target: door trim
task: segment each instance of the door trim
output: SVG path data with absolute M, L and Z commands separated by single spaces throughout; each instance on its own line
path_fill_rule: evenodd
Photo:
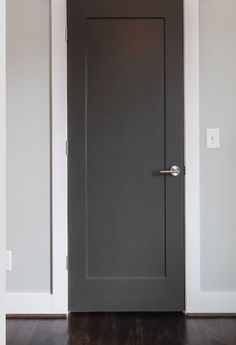
M 67 130 L 67 54 L 66 31 L 66 0 L 51 0 L 51 94 L 52 100 L 51 107 L 52 115 L 52 246 L 51 244 L 52 252 L 51 256 L 52 260 L 52 313 L 61 314 L 68 312 L 68 288 L 67 259 L 67 158 L 66 154 Z
M 199 0 L 184 0 L 184 96 L 185 118 L 185 164 L 186 168 L 185 185 L 185 310 L 186 313 L 194 313 L 199 302 L 200 286 L 200 178 L 199 133 Z

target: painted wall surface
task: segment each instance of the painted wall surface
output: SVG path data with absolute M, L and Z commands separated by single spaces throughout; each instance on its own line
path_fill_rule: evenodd
M 200 133 L 201 197 L 201 289 L 207 291 L 227 291 L 236 290 L 236 203 L 235 199 L 236 193 L 235 173 L 236 169 L 236 143 L 235 139 L 236 129 L 236 1 L 200 0 Z M 220 149 L 206 149 L 205 128 L 220 128 Z
M 50 292 L 50 169 L 50 5 L 49 0 L 7 0 L 7 7 L 7 249 L 12 251 L 12 271 L 7 273 L 7 292 Z
M 6 160 L 5 153 L 6 148 L 5 143 L 5 122 L 6 118 L 5 109 L 5 65 L 6 61 L 5 57 L 6 53 L 5 48 L 5 2 L 0 0 L 0 163 L 1 161 L 0 168 L 0 229 L 0 345 L 5 345 L 5 158 Z
M 12 271 L 7 274 L 7 292 L 50 292 L 50 77 L 50 21 L 49 0 L 7 0 L 7 7 L 7 249 L 12 251 Z M 236 291 L 236 208 L 235 204 L 236 186 L 234 179 L 234 171 L 236 167 L 234 160 L 236 145 L 234 138 L 236 129 L 236 0 L 200 0 L 200 111 L 201 217 L 201 290 L 206 291 Z M 205 128 L 220 128 L 220 149 L 206 149 Z

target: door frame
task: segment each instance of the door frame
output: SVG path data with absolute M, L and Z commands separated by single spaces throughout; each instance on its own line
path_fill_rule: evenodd
M 199 108 L 199 12 L 200 0 L 184 0 L 184 104 L 185 112 L 184 116 L 185 120 L 185 165 L 186 169 L 185 184 L 185 314 L 197 312 L 197 307 L 200 302 L 201 287 L 200 286 L 200 130 L 199 123 L 200 119 Z
M 66 0 L 51 0 L 51 28 L 52 58 L 51 62 L 52 98 L 52 229 L 53 247 L 52 258 L 53 306 L 53 313 L 67 313 L 68 309 L 67 301 L 68 289 L 66 264 L 67 248 L 67 165 L 65 151 L 67 136 L 67 116 L 66 75 L 67 67 L 65 34 L 66 22 Z M 194 312 L 198 303 L 198 296 L 200 292 L 200 221 L 199 202 L 200 198 L 199 167 L 199 0 L 184 0 L 184 91 L 185 99 L 184 103 L 185 109 L 185 164 L 186 168 L 185 185 L 185 290 L 186 297 L 185 306 L 185 312 L 190 313 Z
M 52 252 L 51 256 L 52 260 L 52 279 L 53 313 L 59 314 L 64 313 L 68 313 L 68 284 L 67 261 L 67 227 L 68 229 L 67 220 L 67 60 L 66 5 L 66 0 L 51 0 L 51 123 L 52 135 L 51 139 L 52 161 L 52 197 L 52 244 L 51 246 Z

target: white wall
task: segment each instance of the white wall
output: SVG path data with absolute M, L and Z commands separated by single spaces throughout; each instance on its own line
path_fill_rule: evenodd
M 235 139 L 236 129 L 236 1 L 202 0 L 200 4 L 200 161 L 201 173 L 200 178 L 201 190 L 201 291 L 236 291 L 236 181 L 235 177 L 236 167 L 236 143 Z M 205 140 L 205 128 L 220 128 L 220 149 L 206 149 Z
M 0 0 L 0 192 L 0 256 L 0 345 L 5 345 L 5 303 L 4 299 L 5 295 L 5 2 Z
M 12 251 L 12 271 L 7 273 L 7 292 L 21 293 L 32 292 L 50 292 L 50 270 L 51 266 L 50 259 L 50 230 L 50 140 L 50 0 L 7 0 L 7 249 Z
M 192 273 L 189 286 L 193 292 L 189 306 L 188 312 L 236 312 L 235 248 L 235 221 L 234 200 L 235 190 L 233 174 L 229 172 L 234 166 L 234 149 L 233 136 L 236 126 L 234 113 L 235 109 L 234 99 L 236 98 L 235 85 L 236 76 L 234 63 L 235 59 L 235 48 L 236 32 L 235 25 L 236 11 L 235 7 L 236 1 L 231 0 L 200 0 L 200 136 L 201 190 L 201 246 L 200 246 L 190 238 L 188 251 L 194 253 L 201 263 L 201 271 L 189 260 L 188 271 Z M 15 282 L 9 287 L 11 291 L 18 291 L 25 292 L 26 286 L 32 291 L 49 291 L 50 272 L 45 273 L 44 268 L 48 267 L 50 251 L 48 247 L 49 241 L 47 229 L 45 246 L 37 253 L 37 239 L 42 238 L 37 231 L 32 233 L 30 229 L 26 233 L 27 243 L 20 242 L 24 233 L 21 227 L 21 232 L 12 229 L 12 237 L 19 236 L 10 240 L 13 245 L 19 239 L 19 248 L 25 249 L 29 243 L 36 251 L 30 253 L 41 259 L 31 265 L 32 255 L 20 252 L 19 259 L 22 254 L 24 258 L 18 268 L 19 276 L 15 275 Z M 205 150 L 205 127 L 219 127 L 221 135 L 221 148 L 217 150 Z M 194 89 L 194 76 L 191 69 L 192 62 L 195 58 L 195 41 L 191 43 L 191 32 L 190 28 L 187 51 L 189 56 L 188 77 Z M 19 3 L 24 3 L 24 9 L 36 6 L 46 6 L 47 0 L 8 0 L 8 6 L 15 6 Z M 33 281 L 36 275 L 35 263 L 42 269 L 41 281 L 34 285 Z M 188 3 L 189 11 L 193 7 L 197 9 L 197 1 L 191 0 L 184 0 Z M 43 27 L 41 18 L 40 27 L 36 17 L 32 24 L 33 29 L 38 24 L 38 34 Z M 23 286 L 17 284 L 21 274 L 27 276 Z M 196 284 L 193 276 L 199 274 L 200 285 Z M 46 260 L 42 263 L 43 257 L 42 253 L 46 247 Z M 13 27 L 17 24 L 21 16 L 17 15 Z M 195 224 L 188 224 L 188 229 L 194 229 Z M 24 43 L 24 39 L 20 37 L 24 46 L 28 49 L 29 45 Z M 29 265 L 32 270 L 24 274 Z M 200 247 L 201 253 L 200 261 L 198 258 Z M 14 272 L 10 272 L 8 276 L 13 276 Z M 188 23 L 191 28 L 191 17 Z M 193 141 L 189 136 L 189 144 Z M 13 253 L 13 269 L 14 267 L 14 251 Z M 34 73 L 31 78 L 36 78 Z M 192 111 L 189 103 L 189 111 Z M 188 148 L 190 154 L 192 148 Z M 187 165 L 187 175 L 189 170 Z M 33 276 L 28 277 L 29 273 Z

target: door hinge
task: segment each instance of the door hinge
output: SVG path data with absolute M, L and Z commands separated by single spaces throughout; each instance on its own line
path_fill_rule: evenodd
M 65 26 L 65 41 L 68 41 L 68 28 L 69 27 Z
M 66 269 L 68 272 L 68 265 L 69 267 L 68 258 L 68 254 L 66 257 Z
M 68 140 L 66 140 L 65 143 L 65 153 L 67 157 L 68 155 Z
M 184 172 L 183 170 L 185 176 L 186 174 L 186 167 L 184 165 Z

